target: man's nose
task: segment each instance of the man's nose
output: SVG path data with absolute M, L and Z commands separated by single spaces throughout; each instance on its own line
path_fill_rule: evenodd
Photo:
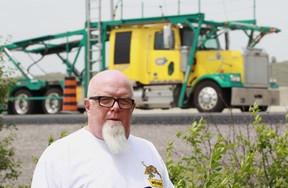
M 119 102 L 120 101 L 116 101 L 116 99 L 112 107 L 110 108 L 115 109 L 120 109 Z

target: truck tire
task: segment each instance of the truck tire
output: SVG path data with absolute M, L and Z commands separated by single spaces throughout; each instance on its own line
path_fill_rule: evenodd
M 25 89 L 20 89 L 14 93 L 13 97 L 19 97 L 24 98 L 24 99 L 16 100 L 10 103 L 8 111 L 11 114 L 23 115 L 28 114 L 32 114 L 34 110 L 34 101 L 32 100 L 25 100 L 25 98 L 31 97 L 32 96 L 31 92 Z
M 59 113 L 62 109 L 62 99 L 47 99 L 42 101 L 42 107 L 43 113 L 48 114 L 55 114 Z M 48 90 L 47 90 L 44 95 L 46 97 L 59 97 L 63 95 L 62 92 L 62 90 L 58 88 L 52 88 Z
M 200 83 L 197 87 L 194 94 L 194 104 L 198 111 L 201 112 L 222 112 L 225 106 L 225 101 L 223 96 L 223 92 L 221 88 L 214 82 L 208 81 L 207 81 Z

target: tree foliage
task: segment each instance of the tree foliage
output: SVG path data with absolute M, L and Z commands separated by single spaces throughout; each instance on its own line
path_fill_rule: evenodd
M 9 90 L 15 83 L 15 79 L 12 79 L 11 76 L 12 75 L 14 74 L 14 70 L 11 68 L 6 68 L 8 67 L 4 65 L 4 51 L 3 46 L 5 45 L 9 38 L 8 37 L 7 41 L 3 41 L 2 37 L 0 35 L 0 95 L 1 93 L 0 100 L 0 109 L 4 107 L 7 103 L 7 97 Z
M 20 166 L 20 161 L 16 160 L 15 157 L 15 150 L 12 144 L 14 139 L 14 136 L 10 133 L 9 135 L 2 138 L 0 138 L 0 188 L 12 187 L 14 180 L 16 180 L 21 173 L 18 169 Z M 0 107 L 4 108 L 7 103 L 7 94 L 9 90 L 9 89 L 14 83 L 14 81 L 8 78 L 10 72 L 4 71 L 3 60 L 3 49 L 1 49 L 1 45 L 2 43 L 0 39 Z M 4 129 L 8 131 L 12 129 L 16 129 L 16 127 L 11 125 L 6 125 L 4 124 L 2 116 L 0 114 L 0 132 Z
M 176 188 L 191 187 L 233 187 L 237 188 L 248 187 L 288 187 L 288 131 L 286 126 L 282 125 L 280 131 L 279 126 L 266 125 L 263 121 L 258 112 L 258 106 L 254 105 L 249 109 L 254 122 L 246 127 L 248 134 L 244 135 L 241 131 L 237 133 L 233 133 L 234 137 L 227 137 L 218 130 L 218 134 L 213 135 L 205 125 L 206 121 L 202 119 L 198 122 L 194 122 L 191 127 L 189 127 L 185 133 L 179 132 L 175 135 L 187 144 L 192 151 L 189 155 L 182 156 L 176 160 L 172 157 L 177 151 L 172 141 L 168 143 L 167 150 L 167 160 L 166 162 L 170 177 Z

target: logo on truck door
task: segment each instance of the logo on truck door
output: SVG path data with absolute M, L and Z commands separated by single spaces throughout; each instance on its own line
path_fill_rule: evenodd
M 155 61 L 156 65 L 163 66 L 161 65 L 165 65 L 168 60 L 167 58 L 163 57 L 159 58 L 158 57 Z

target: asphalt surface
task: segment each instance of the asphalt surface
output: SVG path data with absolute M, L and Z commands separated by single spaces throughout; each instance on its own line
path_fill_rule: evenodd
M 216 113 L 193 113 L 185 110 L 181 111 L 168 112 L 164 110 L 160 111 L 158 109 L 158 113 L 152 113 L 146 112 L 136 113 L 133 115 L 132 124 L 156 124 L 183 125 L 198 121 L 202 118 L 211 123 L 212 124 L 245 124 L 249 123 L 253 120 L 250 113 L 236 113 L 232 112 Z M 38 125 L 49 124 L 53 125 L 64 124 L 79 124 L 84 123 L 88 120 L 85 114 L 75 113 L 60 113 L 62 114 L 48 115 L 41 114 L 37 115 L 3 115 L 4 123 L 9 124 L 21 125 L 23 124 Z M 267 123 L 281 123 L 286 122 L 285 116 L 287 112 L 268 112 L 270 111 L 260 113 L 263 120 Z

